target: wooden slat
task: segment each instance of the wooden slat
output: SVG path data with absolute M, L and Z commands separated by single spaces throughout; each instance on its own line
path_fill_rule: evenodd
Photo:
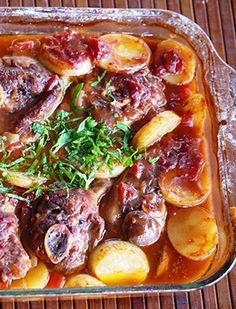
M 45 309 L 44 302 L 43 300 L 38 300 L 40 301 L 31 301 L 30 304 L 30 309 Z
M 86 0 L 76 0 L 76 6 L 79 7 L 87 7 L 88 5 L 88 1 Z
M 142 308 L 144 309 L 146 308 L 145 303 L 145 297 L 143 295 L 139 295 L 141 296 L 133 297 L 131 299 L 131 303 L 132 309 L 138 309 Z
M 233 17 L 233 12 L 232 8 L 231 3 L 230 1 L 219 1 L 221 19 L 221 23 L 222 25 L 224 42 L 226 55 L 226 60 L 231 66 L 236 67 L 236 56 L 235 58 L 236 50 L 236 44 L 235 29 L 234 27 L 235 25 Z
M 141 3 L 140 0 L 129 0 L 128 3 L 128 7 L 131 8 L 140 8 L 141 7 Z
M 228 279 L 228 277 L 225 277 L 216 284 L 217 298 L 218 304 L 220 309 L 221 308 L 228 309 L 232 308 L 231 298 L 230 293 Z
M 14 300 L 4 300 L 1 304 L 1 309 L 15 309 L 15 307 Z
M 236 292 L 235 294 L 236 288 L 236 265 L 233 270 L 230 273 L 228 277 L 229 277 L 230 289 L 231 298 L 232 304 L 236 304 Z
M 0 0 L 0 5 L 1 7 L 8 6 L 8 0 Z
M 202 291 L 200 290 L 198 291 L 190 292 L 189 294 L 189 298 L 191 309 L 201 309 L 205 308 L 203 306 L 203 302 Z
M 82 298 L 84 299 L 75 299 L 74 302 L 74 309 L 88 309 L 88 302 L 86 298 Z
M 161 307 L 160 302 L 160 298 L 159 294 L 155 295 L 147 296 L 145 297 L 146 303 L 146 308 L 149 309 L 153 308 L 158 309 L 162 308 Z
M 60 300 L 60 309 L 73 309 L 73 301 L 72 297 L 67 298 L 69 299 L 64 300 Z
M 154 7 L 158 9 L 167 9 L 167 4 L 166 0 L 154 0 Z
M 167 7 L 168 9 L 176 12 L 180 12 L 180 7 L 179 0 L 167 0 Z
M 182 14 L 191 19 L 194 20 L 194 16 L 193 5 L 192 1 L 186 0 L 180 0 L 180 4 L 181 14 Z
M 172 309 L 176 308 L 175 306 L 174 295 L 173 293 L 170 293 L 166 294 L 161 294 L 160 297 L 161 308 L 168 308 Z
M 105 8 L 114 8 L 115 7 L 114 0 L 103 0 L 102 3 L 102 7 Z
M 130 309 L 131 307 L 131 301 L 130 297 L 118 297 L 117 300 L 118 309 Z
M 190 308 L 189 305 L 188 293 L 181 292 L 183 293 L 175 293 L 174 296 L 175 301 L 175 305 L 177 309 L 188 309 Z
M 108 297 L 110 298 L 104 298 L 103 301 L 103 308 L 106 309 L 117 309 L 117 304 L 116 297 L 111 297 L 113 298 Z
M 26 301 L 19 301 L 15 302 L 15 309 L 30 309 L 30 305 L 28 301 L 24 302 Z
M 127 0 L 115 0 L 115 7 L 118 8 L 127 8 L 128 7 L 128 3 Z
M 225 59 L 225 53 L 223 36 L 222 29 L 222 25 L 221 25 L 219 9 L 218 1 L 214 0 L 208 0 L 207 4 L 208 22 L 209 24 L 210 36 L 215 47 L 222 58 Z
M 204 305 L 209 308 L 216 309 L 214 308 L 218 308 L 217 298 L 216 293 L 215 286 L 210 286 L 212 287 L 209 287 L 205 289 L 203 289 L 203 297 Z M 210 305 L 211 307 L 208 306 Z
M 89 309 L 103 309 L 103 305 L 102 298 L 97 298 L 93 299 L 89 299 Z
M 195 0 L 194 2 L 193 0 L 193 5 L 195 17 L 196 22 L 209 36 L 209 29 L 207 16 L 206 5 L 204 1 L 200 0 Z

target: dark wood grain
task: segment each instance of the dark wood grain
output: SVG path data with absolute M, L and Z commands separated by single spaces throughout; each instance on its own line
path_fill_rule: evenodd
M 90 6 L 94 7 L 141 8 L 150 8 L 169 9 L 181 13 L 199 24 L 212 40 L 218 52 L 223 59 L 232 66 L 236 68 L 236 39 L 235 32 L 236 0 L 0 0 L 0 6 L 48 6 L 85 7 Z M 127 297 L 88 299 L 74 299 L 70 298 L 66 300 L 38 300 L 30 302 L 25 302 L 9 300 L 0 304 L 0 309 L 101 309 L 160 309 L 171 309 L 175 308 L 186 309 L 199 309 L 203 308 L 216 309 L 214 308 L 225 309 L 236 308 L 236 267 L 229 275 L 213 286 L 203 290 L 186 293 L 163 294 L 149 295 L 147 296 L 141 295 L 137 297 Z

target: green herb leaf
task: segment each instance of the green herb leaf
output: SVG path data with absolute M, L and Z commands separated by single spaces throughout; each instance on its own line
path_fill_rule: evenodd
M 75 87 L 73 92 L 71 101 L 70 106 L 71 110 L 74 111 L 75 111 L 76 105 L 75 107 L 75 102 L 77 98 L 77 97 L 82 89 L 84 85 L 84 83 L 78 83 Z
M 98 76 L 96 81 L 92 83 L 91 84 L 92 87 L 97 87 L 101 82 L 104 78 L 107 72 L 106 69 L 102 74 L 101 76 Z

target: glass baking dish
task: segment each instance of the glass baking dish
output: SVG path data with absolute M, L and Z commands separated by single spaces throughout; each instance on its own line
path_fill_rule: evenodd
M 200 91 L 204 93 L 208 100 L 208 106 L 211 123 L 211 163 L 214 167 L 212 178 L 214 182 L 214 189 L 217 193 L 218 201 L 212 200 L 213 205 L 218 206 L 214 208 L 219 234 L 219 243 L 215 257 L 207 273 L 199 280 L 195 282 L 182 284 L 166 284 L 111 287 L 112 286 L 81 288 L 41 289 L 29 290 L 0 290 L 0 298 L 5 298 L 51 297 L 61 297 L 76 296 L 81 297 L 116 294 L 116 295 L 163 292 L 189 291 L 205 287 L 216 282 L 229 272 L 235 263 L 235 217 L 235 204 L 236 170 L 233 155 L 236 149 L 234 135 L 236 127 L 236 72 L 231 68 L 220 58 L 209 39 L 202 29 L 190 20 L 183 16 L 174 12 L 162 10 L 92 9 L 60 8 L 0 8 L 0 34 L 39 34 L 60 32 L 68 30 L 74 30 L 96 32 L 124 32 L 138 35 L 155 36 L 161 39 L 177 36 L 179 41 L 183 41 L 194 50 L 202 66 L 200 87 Z

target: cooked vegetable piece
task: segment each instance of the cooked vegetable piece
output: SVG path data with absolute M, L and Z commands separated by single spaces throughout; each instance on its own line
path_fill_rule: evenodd
M 99 280 L 87 274 L 77 274 L 79 275 L 74 275 L 67 278 L 65 283 L 64 287 L 68 288 L 69 287 L 84 287 L 101 286 L 105 286 L 105 284 Z
M 126 168 L 127 167 L 123 164 L 119 163 L 114 163 L 112 167 L 110 168 L 104 163 L 100 168 L 95 171 L 94 176 L 95 179 L 110 178 L 114 178 L 120 175 Z
M 86 74 L 91 71 L 92 67 L 92 62 L 89 55 L 88 51 L 88 47 L 81 37 L 71 33 L 65 33 L 47 37 L 42 40 L 42 44 L 39 56 L 40 61 L 50 70 L 60 75 L 69 76 L 78 76 Z
M 46 179 L 42 177 L 38 177 L 30 175 L 26 175 L 23 173 L 21 172 L 7 171 L 3 173 L 6 178 L 6 181 L 11 184 L 22 188 L 30 188 L 35 186 L 41 184 L 46 181 Z
M 108 43 L 112 46 L 110 53 L 104 57 L 98 62 L 99 66 L 109 71 L 114 72 L 126 72 L 131 73 L 139 70 L 143 68 L 149 64 L 151 55 L 151 52 L 148 46 L 142 39 L 130 35 L 114 33 L 112 34 L 108 34 L 101 36 L 101 39 Z
M 156 274 L 157 276 L 161 276 L 163 274 L 168 271 L 170 264 L 170 258 L 171 252 L 169 246 L 165 244 L 162 250 L 161 256 L 158 264 Z
M 163 136 L 168 133 L 172 131 L 180 124 L 181 120 L 181 118 L 173 112 L 168 110 L 163 112 L 162 112 L 154 117 L 137 132 L 134 137 L 132 141 L 132 145 L 136 148 L 141 147 L 148 147 Z
M 193 115 L 193 122 L 194 126 L 198 129 L 198 132 L 201 136 L 204 123 L 204 121 L 206 116 L 207 106 L 205 98 L 200 94 L 199 93 L 195 93 L 187 99 L 184 103 L 184 111 L 189 112 Z
M 140 283 L 144 281 L 149 271 L 149 263 L 145 254 L 140 248 L 128 242 L 116 240 L 110 240 L 95 248 L 93 252 L 90 254 L 88 264 L 93 274 L 106 284 L 112 285 L 127 284 L 136 284 Z
M 171 84 L 176 84 L 176 85 L 189 83 L 194 77 L 195 73 L 196 64 L 196 60 L 193 51 L 188 47 L 182 44 L 175 40 L 169 39 L 163 41 L 159 43 L 155 51 L 153 64 L 154 66 L 154 74 L 162 78 L 167 82 Z
M 216 222 L 211 213 L 205 209 L 201 207 L 197 207 L 192 209 L 181 209 L 177 211 L 174 215 L 170 216 L 167 224 L 167 228 L 168 236 L 172 244 L 178 253 L 186 257 L 193 260 L 200 260 L 204 259 L 210 255 L 215 249 L 218 241 L 218 235 Z
M 192 181 L 190 182 L 188 178 L 181 177 L 175 170 L 170 171 L 167 173 L 160 176 L 158 182 L 162 193 L 166 201 L 176 206 L 183 207 L 190 207 L 198 205 L 204 201 L 208 197 L 210 190 L 211 185 L 210 184 L 210 180 L 208 175 L 204 175 L 207 169 L 205 166 L 203 174 L 200 180 Z
M 32 289 L 43 288 L 46 286 L 49 279 L 49 273 L 47 268 L 44 263 L 40 262 L 39 262 L 37 266 L 33 268 L 31 268 L 25 277 L 19 280 L 17 280 L 13 281 L 10 287 L 12 289 Z

